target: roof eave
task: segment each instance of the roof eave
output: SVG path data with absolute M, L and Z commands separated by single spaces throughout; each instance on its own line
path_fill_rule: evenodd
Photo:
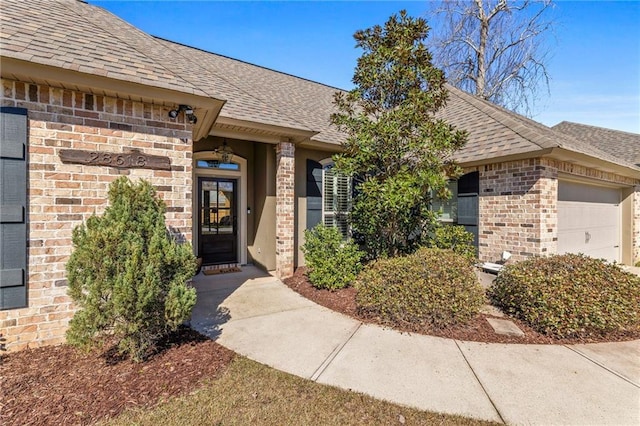
M 172 107 L 183 104 L 194 108 L 198 121 L 193 130 L 193 139 L 198 140 L 208 135 L 220 112 L 225 102 L 224 100 L 157 86 L 153 86 L 113 78 L 105 76 L 84 73 L 72 70 L 35 63 L 5 56 L 1 56 L 0 61 L 1 78 L 30 83 L 62 88 L 105 96 L 110 96 L 134 101 L 157 104 Z
M 547 158 L 572 163 L 602 171 L 624 176 L 634 179 L 640 180 L 640 168 L 623 165 L 591 156 L 562 148 L 548 148 L 541 150 L 531 151 L 504 156 L 485 158 L 469 161 L 459 161 L 459 165 L 464 168 L 472 168 L 491 164 L 535 158 Z
M 209 134 L 213 136 L 236 137 L 240 134 L 244 135 L 243 137 L 257 142 L 274 143 L 279 143 L 285 138 L 296 144 L 307 141 L 319 132 L 306 129 L 281 126 L 244 120 L 223 116 L 219 116 L 214 124 L 240 130 L 231 130 L 224 128 L 217 128 L 214 125 Z
M 561 148 L 553 148 L 551 152 L 543 156 L 550 158 L 571 163 L 575 163 L 587 167 L 605 172 L 609 172 L 619 175 L 626 176 L 640 181 L 640 167 L 634 167 L 630 165 L 626 165 L 617 163 L 599 158 L 589 155 Z

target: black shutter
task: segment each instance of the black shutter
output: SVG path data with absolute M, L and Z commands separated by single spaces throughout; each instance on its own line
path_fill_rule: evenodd
M 307 224 L 305 228 L 310 229 L 322 222 L 322 165 L 315 161 L 308 159 L 306 165 L 306 173 L 307 177 L 306 188 L 307 214 Z
M 27 307 L 27 233 L 26 224 L 27 202 L 27 143 L 28 139 L 27 116 L 27 110 L 22 108 L 0 107 L 0 269 L 0 309 L 7 309 Z
M 464 226 L 466 230 L 474 235 L 474 244 L 477 249 L 479 241 L 478 231 L 479 219 L 479 172 L 472 172 L 462 176 L 458 181 L 457 214 L 457 223 Z

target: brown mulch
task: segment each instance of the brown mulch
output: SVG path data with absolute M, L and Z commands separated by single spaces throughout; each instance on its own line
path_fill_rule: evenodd
M 183 328 L 161 343 L 156 354 L 142 364 L 118 358 L 113 351 L 84 353 L 67 345 L 25 350 L 3 356 L 0 360 L 0 422 L 3 426 L 18 425 L 85 425 L 116 416 L 124 410 L 129 408 L 150 407 L 173 396 L 188 394 L 201 384 L 203 380 L 217 377 L 233 359 L 234 353 L 191 329 Z
M 509 317 L 499 317 L 481 313 L 465 325 L 454 326 L 443 329 L 425 327 L 417 329 L 411 324 L 401 325 L 394 324 L 393 328 L 403 332 L 429 335 L 460 340 L 493 343 L 542 344 L 570 344 L 626 341 L 640 338 L 640 333 L 613 333 L 603 337 L 575 338 L 555 338 L 540 333 L 533 329 L 517 318 Z M 294 275 L 283 281 L 286 285 L 306 298 L 330 309 L 352 317 L 365 323 L 372 323 L 387 326 L 380 318 L 363 315 L 358 311 L 355 299 L 357 291 L 353 288 L 347 288 L 336 291 L 322 290 L 317 289 L 310 284 L 306 275 L 306 268 L 302 267 L 297 269 Z M 514 337 L 496 334 L 486 318 L 493 318 L 508 319 L 517 325 L 524 333 L 524 337 Z

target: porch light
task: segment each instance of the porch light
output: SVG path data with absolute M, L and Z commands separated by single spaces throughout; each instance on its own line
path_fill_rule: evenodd
M 230 163 L 233 156 L 233 152 L 232 148 L 227 145 L 226 140 L 223 143 L 223 145 L 215 149 L 215 153 L 219 155 L 220 155 L 222 164 L 223 163 Z

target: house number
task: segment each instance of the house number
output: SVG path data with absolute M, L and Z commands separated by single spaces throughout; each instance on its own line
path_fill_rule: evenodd
M 138 167 L 142 168 L 146 166 L 147 161 L 145 155 L 119 154 L 104 153 L 94 152 L 89 152 L 89 163 L 99 165 L 122 167 Z
M 167 170 L 171 170 L 170 157 L 149 155 L 136 150 L 124 153 L 89 151 L 69 149 L 64 149 L 59 152 L 62 163 L 70 163 L 100 166 L 106 166 L 118 168 L 137 168 Z

